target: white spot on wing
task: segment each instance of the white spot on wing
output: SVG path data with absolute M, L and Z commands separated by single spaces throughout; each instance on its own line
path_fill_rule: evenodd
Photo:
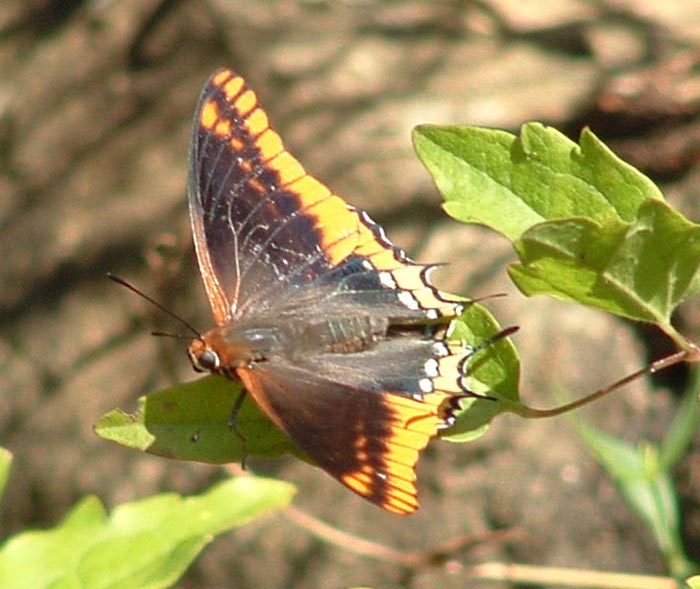
M 424 366 L 424 370 L 427 376 L 431 377 L 435 377 L 439 375 L 439 364 L 437 360 L 433 359 L 430 359 L 425 362 Z
M 379 273 L 379 280 L 382 285 L 393 290 L 397 289 L 397 284 L 393 276 L 390 272 L 383 271 Z
M 433 347 L 436 356 L 441 357 L 448 356 L 449 354 L 449 348 L 444 343 L 440 342 L 436 342 Z
M 424 393 L 429 393 L 433 391 L 434 389 L 431 378 L 424 378 L 419 380 L 419 386 L 420 390 Z
M 420 307 L 417 300 L 415 298 L 410 292 L 406 291 L 402 291 L 398 293 L 398 298 L 401 303 L 408 308 L 412 310 L 418 310 Z

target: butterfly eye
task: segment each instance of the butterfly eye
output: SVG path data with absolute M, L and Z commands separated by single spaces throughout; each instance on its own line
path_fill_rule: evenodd
M 220 366 L 220 360 L 218 354 L 214 351 L 210 349 L 204 349 L 200 354 L 191 354 L 190 358 L 194 369 L 199 372 L 215 372 Z

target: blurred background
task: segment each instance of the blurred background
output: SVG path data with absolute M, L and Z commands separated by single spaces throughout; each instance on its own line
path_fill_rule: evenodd
M 290 149 L 311 172 L 384 225 L 390 238 L 421 262 L 450 262 L 434 276 L 440 288 L 476 297 L 505 291 L 510 296 L 486 302 L 501 324 L 522 326 L 514 341 L 522 357 L 522 397 L 532 407 L 553 406 L 552 384 L 578 397 L 629 373 L 663 353 L 665 342 L 656 334 L 599 313 L 543 299 L 527 300 L 508 284 L 505 266 L 515 258 L 506 241 L 480 228 L 460 226 L 441 213 L 439 196 L 411 149 L 410 131 L 418 123 L 478 124 L 516 131 L 524 121 L 541 120 L 576 138 L 586 124 L 624 158 L 660 183 L 668 199 L 694 222 L 700 220 L 700 4 L 694 0 L 612 0 L 352 1 L 4 0 L 0 8 L 0 441 L 16 458 L 0 516 L 2 536 L 57 523 L 80 496 L 96 493 L 109 507 L 159 491 L 198 492 L 226 474 L 218 467 L 171 462 L 112 445 L 96 437 L 91 428 L 101 414 L 116 407 L 134 411 L 138 396 L 193 376 L 183 344 L 149 336 L 150 329 L 178 330 L 170 319 L 105 278 L 107 271 L 123 276 L 204 331 L 213 324 L 194 259 L 187 213 L 185 178 L 192 113 L 202 86 L 216 67 L 229 66 L 248 79 Z M 651 537 L 562 417 L 534 423 L 503 415 L 484 437 L 471 444 L 432 443 L 419 467 L 420 512 L 406 519 L 381 513 L 315 469 L 292 459 L 250 463 L 250 469 L 298 483 L 297 507 L 346 531 L 398 548 L 427 549 L 460 534 L 479 537 L 494 530 L 519 530 L 517 540 L 482 544 L 458 557 L 465 564 L 486 560 L 663 574 L 665 565 Z M 393 586 L 463 588 L 461 575 L 435 567 L 406 578 L 394 564 L 368 559 L 323 543 L 280 513 L 216 540 L 178 586 L 184 588 Z M 658 439 L 665 431 L 687 376 L 682 369 L 660 379 L 639 381 L 581 413 L 592 424 L 626 440 Z M 678 468 L 686 547 L 691 556 L 700 557 L 700 455 L 693 453 Z M 682 309 L 676 323 L 698 342 L 700 318 L 697 302 Z

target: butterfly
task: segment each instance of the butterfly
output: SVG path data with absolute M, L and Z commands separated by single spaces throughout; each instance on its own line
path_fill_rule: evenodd
M 418 508 L 415 470 L 421 452 L 439 431 L 453 424 L 460 399 L 472 395 L 465 383 L 466 365 L 475 348 L 447 340 L 449 322 L 463 311 L 463 303 L 437 290 L 428 280 L 434 265 L 416 264 L 388 240 L 382 228 L 305 171 L 301 164 L 287 151 L 244 79 L 227 68 L 215 72 L 204 87 L 195 113 L 189 160 L 188 196 L 192 231 L 199 267 L 217 326 L 191 341 L 188 350 L 194 368 L 235 378 L 264 412 L 317 465 L 359 495 L 390 512 L 408 514 Z

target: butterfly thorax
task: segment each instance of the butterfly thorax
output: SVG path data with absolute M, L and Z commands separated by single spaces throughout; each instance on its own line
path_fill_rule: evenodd
M 258 363 L 281 361 L 293 362 L 305 356 L 315 356 L 319 354 L 349 354 L 368 350 L 388 334 L 389 320 L 363 316 L 351 316 L 339 318 L 280 318 L 277 325 L 262 321 L 258 323 L 249 322 L 233 324 L 217 327 L 190 342 L 188 353 L 195 370 L 231 374 L 238 368 L 249 368 Z

